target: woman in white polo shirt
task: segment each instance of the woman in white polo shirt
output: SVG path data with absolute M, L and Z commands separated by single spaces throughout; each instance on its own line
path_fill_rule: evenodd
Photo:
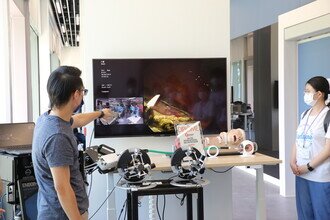
M 296 143 L 293 147 L 290 166 L 293 172 L 296 176 L 296 205 L 299 220 L 323 220 L 330 219 L 330 133 L 330 128 L 324 128 L 325 118 L 330 108 L 325 103 L 328 97 L 329 89 L 329 84 L 326 78 L 319 76 L 309 79 L 305 86 L 304 102 L 312 107 L 302 114 L 300 123 L 297 129 Z

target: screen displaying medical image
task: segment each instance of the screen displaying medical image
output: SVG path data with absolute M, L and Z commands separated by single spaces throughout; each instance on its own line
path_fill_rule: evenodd
M 175 134 L 174 124 L 182 122 L 200 121 L 204 134 L 216 134 L 220 131 L 227 130 L 227 77 L 226 58 L 166 58 L 162 59 L 93 59 L 93 72 L 94 104 L 95 109 L 110 108 L 119 115 L 110 121 L 95 120 L 95 137 L 132 136 L 173 135 Z
M 100 110 L 104 108 L 108 108 L 112 110 L 112 111 L 116 113 L 114 117 L 113 117 L 108 120 L 106 120 L 102 118 L 97 120 L 96 123 L 98 125 L 122 125 L 139 124 L 143 124 L 143 98 L 141 97 L 130 97 L 128 98 L 113 98 L 103 99 L 105 98 L 96 99 L 96 110 Z
M 205 134 L 214 134 L 222 130 L 226 130 L 227 117 L 226 104 L 226 77 L 225 60 L 215 59 L 174 59 L 172 60 L 155 60 L 147 65 L 144 69 L 143 75 L 144 85 L 144 94 L 145 102 L 152 98 L 155 94 L 159 94 L 159 98 L 155 104 L 151 109 L 146 124 L 151 128 L 153 132 L 174 132 L 174 124 L 195 121 L 200 121 Z

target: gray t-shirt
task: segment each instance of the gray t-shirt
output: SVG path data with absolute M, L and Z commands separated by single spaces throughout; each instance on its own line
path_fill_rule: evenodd
M 79 169 L 79 162 L 77 144 L 70 122 L 67 122 L 56 116 L 49 115 L 47 112 L 40 116 L 35 126 L 32 149 L 32 159 L 37 182 L 39 187 L 38 196 L 38 219 L 43 220 L 59 220 L 68 219 L 59 201 L 54 185 L 53 176 L 52 178 L 50 167 L 70 166 L 70 182 L 76 197 L 79 210 L 82 215 L 86 211 L 87 211 L 89 204 L 82 176 Z

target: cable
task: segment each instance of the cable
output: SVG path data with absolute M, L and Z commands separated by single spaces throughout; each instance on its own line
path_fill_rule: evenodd
M 170 177 L 169 176 L 168 180 L 172 180 L 173 178 L 178 176 L 179 175 L 175 175 Z
M 216 173 L 225 173 L 232 169 L 234 166 L 231 167 L 226 170 L 222 171 L 217 171 L 212 168 L 208 168 L 211 170 Z
M 95 163 L 85 166 L 84 170 L 85 169 L 87 172 L 89 169 L 93 169 L 96 165 L 97 167 L 97 163 Z
M 164 200 L 163 207 L 162 220 L 166 219 L 163 217 L 165 217 L 165 213 L 166 201 L 166 195 L 163 195 Z
M 84 171 L 88 172 L 87 173 L 87 174 L 91 174 L 92 173 L 99 168 L 96 166 L 94 168 L 90 168 Z
M 122 178 L 122 176 L 117 182 L 116 184 L 108 195 L 100 206 L 89 219 L 89 220 L 93 218 L 95 215 L 101 208 L 108 199 L 113 192 L 117 186 L 117 185 L 120 181 Z
M 224 149 L 228 149 L 231 147 L 225 146 L 221 146 L 211 145 L 203 148 L 205 149 L 203 150 L 207 150 L 210 146 L 218 148 L 219 150 Z
M 181 200 L 180 205 L 183 206 L 184 205 L 185 197 L 186 199 L 186 194 L 184 194 L 182 199 Z
M 125 211 L 125 213 L 124 220 L 126 220 L 126 218 L 128 210 L 128 206 L 126 206 Z
M 186 195 L 187 194 L 183 194 L 183 196 L 181 199 L 176 193 L 175 196 L 179 201 L 180 199 L 180 206 L 183 206 Z
M 156 208 L 159 219 L 162 220 L 160 214 L 158 204 L 158 194 L 156 197 Z
M 168 155 L 173 155 L 173 152 L 162 151 L 158 150 L 148 149 L 148 152 L 156 153 Z
M 122 214 L 127 202 L 127 199 L 125 200 L 119 215 L 118 220 L 120 220 Z M 126 211 L 125 212 L 126 214 Z
M 181 201 L 182 198 L 181 198 L 176 194 L 175 193 L 175 197 Z
M 88 197 L 89 199 L 91 191 L 93 180 L 93 176 L 91 172 L 90 176 L 91 174 L 91 178 L 89 188 Z
M 91 174 L 93 172 L 97 169 L 97 166 L 94 166 L 92 167 L 84 170 L 88 173 L 86 174 Z
M 88 169 L 93 167 L 97 165 L 97 163 L 95 161 L 94 163 L 87 165 L 84 167 Z
M 91 145 L 92 140 L 94 131 L 95 129 L 95 128 L 94 126 L 90 137 L 89 147 L 88 145 L 89 148 Z

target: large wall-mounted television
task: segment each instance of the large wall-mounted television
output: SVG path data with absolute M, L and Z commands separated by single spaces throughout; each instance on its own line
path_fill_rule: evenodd
M 160 59 L 93 59 L 94 108 L 97 110 L 104 108 L 109 108 L 117 113 L 115 117 L 107 121 L 99 119 L 95 121 L 95 137 L 142 136 L 167 135 L 174 135 L 175 131 L 174 126 L 177 123 L 184 122 L 201 121 L 204 134 L 216 134 L 227 129 L 226 58 L 164 58 Z

